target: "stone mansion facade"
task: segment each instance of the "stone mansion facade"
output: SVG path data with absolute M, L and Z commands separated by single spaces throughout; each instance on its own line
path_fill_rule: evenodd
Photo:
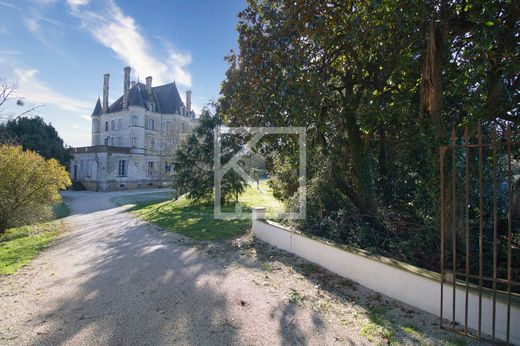
M 152 77 L 146 77 L 146 84 L 130 81 L 130 67 L 125 67 L 124 73 L 123 95 L 109 106 L 109 74 L 104 74 L 103 100 L 98 99 L 91 117 L 92 121 L 92 146 L 72 148 L 73 158 L 70 164 L 70 173 L 72 181 L 82 184 L 87 190 L 100 191 L 162 187 L 167 185 L 172 168 L 174 149 L 184 135 L 192 129 L 195 119 L 195 114 L 191 109 L 191 91 L 186 91 L 186 103 L 183 103 L 175 82 L 159 86 L 152 86 Z

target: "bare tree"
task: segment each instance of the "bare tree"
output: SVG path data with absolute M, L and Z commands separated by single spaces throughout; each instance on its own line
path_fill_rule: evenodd
M 18 88 L 18 83 L 14 81 L 10 81 L 5 79 L 0 78 L 0 121 L 9 119 L 9 117 L 4 111 L 3 106 L 9 101 L 15 101 L 17 106 L 21 107 L 25 106 L 25 98 L 17 96 L 16 92 Z M 36 110 L 43 105 L 36 105 L 24 111 L 17 115 L 12 117 L 12 119 L 17 119 L 23 116 L 28 115 L 33 115 Z

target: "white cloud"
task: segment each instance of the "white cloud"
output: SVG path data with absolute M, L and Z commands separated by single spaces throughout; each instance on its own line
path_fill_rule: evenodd
M 86 5 L 88 4 L 90 0 L 67 0 L 68 5 L 74 7 Z
M 56 4 L 59 1 L 57 0 L 31 0 L 34 2 L 40 5 L 42 5 L 47 6 Z
M 103 9 L 97 11 L 93 10 L 85 10 L 76 4 L 85 0 L 68 0 L 71 14 L 80 20 L 82 28 L 91 34 L 95 40 L 109 48 L 123 61 L 133 68 L 134 72 L 142 77 L 151 75 L 159 84 L 172 81 L 174 78 L 178 84 L 189 87 L 191 86 L 191 74 L 186 70 L 186 66 L 191 62 L 191 54 L 184 54 L 174 50 L 170 44 L 166 44 L 164 48 L 166 54 L 163 58 L 157 57 L 156 52 L 142 35 L 134 19 L 130 16 L 125 15 L 113 0 L 107 0 Z
M 62 23 L 53 19 L 44 17 L 37 14 L 33 12 L 31 17 L 24 18 L 23 22 L 28 31 L 31 32 L 34 37 L 43 44 L 49 48 L 52 49 L 64 57 L 69 58 L 65 51 L 61 48 L 59 43 L 59 39 L 63 33 Z M 40 24 L 45 24 L 43 26 Z
M 83 128 L 75 129 L 75 132 L 67 132 L 66 130 L 62 130 L 58 129 L 59 134 L 64 140 L 65 144 L 70 146 L 77 147 L 89 146 L 91 142 L 91 135 L 89 126 L 84 126 Z
M 3 6 L 14 9 L 21 10 L 21 7 L 20 7 L 8 2 L 0 1 L 0 5 Z
M 39 30 L 39 26 L 38 21 L 34 18 L 26 18 L 24 21 L 24 23 L 27 29 L 34 34 L 38 34 Z
M 5 55 L 12 56 L 16 56 L 20 55 L 20 52 L 15 50 L 0 50 L 0 56 Z
M 14 73 L 18 81 L 17 97 L 23 97 L 28 102 L 36 104 L 53 105 L 67 111 L 73 112 L 82 118 L 90 121 L 90 118 L 85 115 L 91 113 L 92 103 L 73 98 L 53 90 L 47 85 L 39 80 L 38 80 L 37 75 L 38 71 L 35 69 L 27 69 L 15 68 Z

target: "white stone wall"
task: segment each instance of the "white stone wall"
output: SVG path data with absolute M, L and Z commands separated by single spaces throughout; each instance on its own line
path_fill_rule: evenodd
M 131 189 L 166 186 L 170 180 L 170 173 L 165 171 L 165 161 L 171 164 L 172 159 L 159 155 L 155 155 L 139 153 L 130 153 L 110 152 L 110 148 L 108 152 L 94 153 L 76 153 L 70 164 L 70 173 L 71 179 L 74 179 L 74 166 L 77 166 L 76 175 L 76 180 L 82 183 L 88 190 L 101 191 L 106 191 L 124 189 Z M 125 160 L 126 175 L 119 175 L 119 160 Z M 149 162 L 153 162 L 153 169 L 149 170 Z M 90 177 L 89 175 L 87 165 L 90 164 Z
M 440 316 L 440 295 L 441 291 L 440 274 L 429 271 L 404 263 L 379 256 L 372 255 L 362 250 L 343 248 L 318 239 L 314 239 L 292 231 L 269 221 L 265 220 L 265 208 L 253 208 L 253 216 L 252 227 L 254 235 L 258 238 L 278 248 L 295 254 L 342 276 L 357 282 L 362 285 L 380 293 L 435 315 Z M 504 294 L 500 294 L 496 304 L 496 337 L 505 341 L 506 335 L 507 307 Z M 514 295 L 511 306 L 511 330 L 510 339 L 513 344 L 520 344 L 520 306 L 518 302 L 519 296 Z M 488 335 L 492 334 L 492 318 L 493 300 L 489 293 L 482 296 L 482 331 Z M 468 299 L 468 325 L 475 330 L 478 328 L 478 292 L 471 288 Z M 456 305 L 455 320 L 459 323 L 464 323 L 465 311 L 465 288 L 458 286 L 456 290 Z M 452 319 L 452 309 L 453 287 L 445 282 L 443 289 L 444 294 L 443 315 L 447 319 Z
M 144 108 L 130 106 L 127 110 L 92 117 L 92 147 L 105 146 L 105 138 L 108 138 L 108 148 L 101 150 L 92 149 L 87 152 L 75 153 L 70 168 L 71 179 L 74 174 L 74 165 L 77 165 L 77 180 L 90 190 L 106 191 L 127 188 L 136 188 L 155 187 L 168 183 L 170 178 L 169 173 L 165 171 L 165 162 L 171 166 L 174 159 L 172 155 L 174 148 L 178 146 L 182 139 L 194 127 L 194 122 L 190 117 L 179 114 L 163 114 L 148 111 Z M 118 176 L 118 168 L 119 160 L 127 160 L 127 176 Z M 148 162 L 153 162 L 153 174 L 148 174 Z M 126 153 L 122 150 L 110 147 L 130 148 L 130 153 Z M 84 167 L 88 162 L 91 166 L 89 174 Z M 133 145 L 133 138 L 137 138 L 137 145 Z M 153 119 L 153 129 L 149 121 Z M 134 124 L 134 117 L 138 118 Z
M 132 147 L 133 138 L 137 138 L 137 148 L 142 150 L 147 153 L 156 154 L 162 153 L 167 154 L 180 142 L 185 133 L 189 133 L 193 126 L 193 119 L 179 114 L 162 114 L 148 111 L 141 107 L 128 107 L 130 109 L 115 113 L 103 114 L 97 117 L 92 117 L 92 146 L 105 145 L 105 138 L 108 138 L 108 146 Z M 137 125 L 133 125 L 133 116 L 137 117 Z M 150 128 L 150 120 L 153 119 L 154 129 Z M 108 130 L 105 129 L 108 121 Z M 115 126 L 112 130 L 112 122 Z M 94 131 L 99 128 L 99 132 Z M 94 123 L 98 122 L 99 126 Z
M 111 146 L 132 147 L 132 137 L 138 137 L 138 147 L 143 149 L 144 143 L 145 109 L 138 107 L 131 107 L 127 110 L 125 110 L 115 113 L 103 114 L 98 117 L 100 122 L 100 129 L 97 143 L 93 141 L 92 145 L 105 145 L 105 138 L 109 138 L 109 145 Z M 137 116 L 137 125 L 133 125 L 133 116 Z M 112 124 L 114 124 L 114 128 L 112 128 Z M 108 123 L 108 131 L 107 128 L 107 121 Z
M 83 153 L 85 154 L 75 155 L 74 159 L 70 163 L 70 177 L 73 178 L 74 172 L 74 165 L 77 166 L 76 170 L 77 180 L 93 180 L 97 179 L 97 159 L 95 153 Z

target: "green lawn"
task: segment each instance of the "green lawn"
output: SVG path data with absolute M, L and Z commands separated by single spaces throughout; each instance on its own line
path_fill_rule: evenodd
M 0 275 L 14 274 L 20 267 L 25 265 L 29 262 L 55 238 L 63 231 L 64 225 L 59 221 L 53 221 L 51 222 L 8 229 L 5 234 L 0 234 Z M 53 206 L 53 212 L 56 220 L 66 217 L 70 214 L 70 210 L 66 203 L 66 200 L 63 201 Z
M 213 206 L 200 204 L 194 205 L 184 197 L 174 201 L 169 200 L 157 203 L 157 198 L 167 198 L 166 195 L 153 197 L 148 194 L 134 196 L 127 196 L 123 198 L 116 198 L 112 201 L 119 205 L 130 204 L 134 205 L 130 210 L 134 211 L 143 219 L 170 231 L 177 232 L 196 240 L 218 240 L 231 238 L 250 228 L 251 224 L 251 219 L 241 219 L 215 220 Z M 272 196 L 272 192 L 264 180 L 257 190 L 256 185 L 248 187 L 244 194 L 239 199 L 245 213 L 251 213 L 251 206 L 263 206 L 267 208 L 267 216 L 275 218 L 277 213 L 283 211 L 283 205 Z M 228 212 L 234 210 L 234 204 L 223 206 L 222 210 Z M 147 197 L 156 198 L 152 201 Z
M 110 200 L 117 205 L 121 206 L 126 205 L 135 205 L 134 210 L 142 207 L 172 199 L 172 194 L 168 191 L 163 192 L 155 193 L 145 193 L 136 195 L 132 195 L 115 197 Z
M 46 223 L 9 229 L 5 233 L 0 235 L 0 275 L 13 274 L 16 270 L 25 265 L 29 262 L 56 237 L 63 231 L 64 225 L 59 220 Z

